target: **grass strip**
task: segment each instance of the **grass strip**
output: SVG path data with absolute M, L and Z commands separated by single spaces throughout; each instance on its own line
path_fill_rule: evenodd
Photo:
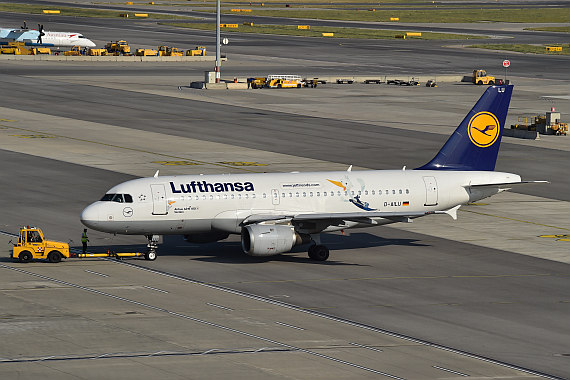
M 444 9 L 436 8 L 428 10 L 387 10 L 377 9 L 373 12 L 352 10 L 322 10 L 290 8 L 280 10 L 272 9 L 262 9 L 247 7 L 253 11 L 247 15 L 310 19 L 385 22 L 389 22 L 391 17 L 398 17 L 400 22 L 415 23 L 463 23 L 486 22 L 538 23 L 567 22 L 570 18 L 570 8 L 533 8 L 531 12 L 529 9 Z M 228 9 L 224 9 L 223 14 L 237 14 Z M 203 10 L 203 12 L 214 12 L 211 10 Z
M 59 10 L 62 12 L 57 15 L 52 14 L 46 15 L 51 17 L 56 16 L 70 16 L 81 17 L 104 18 L 113 18 L 120 17 L 120 14 L 129 13 L 129 19 L 135 19 L 139 20 L 141 18 L 134 17 L 134 13 L 147 13 L 140 11 L 133 12 L 115 11 L 83 8 L 42 5 L 15 4 L 9 3 L 0 3 L 0 11 L 5 12 L 19 13 L 36 14 L 43 14 L 43 9 L 55 10 Z M 148 19 L 198 19 L 193 17 L 178 16 L 172 15 L 148 13 Z
M 312 27 L 308 30 L 299 30 L 297 26 L 287 25 L 258 25 L 254 24 L 253 26 L 247 25 L 239 25 L 238 28 L 222 28 L 223 32 L 251 33 L 301 36 L 306 37 L 322 37 L 322 33 L 330 32 L 334 33 L 334 38 L 373 39 L 394 39 L 396 35 L 406 34 L 406 31 L 385 30 L 358 28 L 330 27 Z M 482 39 L 487 37 L 481 36 L 469 35 L 426 32 L 422 32 L 422 37 L 407 37 L 411 39 L 437 40 L 466 39 Z M 161 23 L 159 24 L 177 27 L 214 31 L 216 28 L 215 23 Z
M 541 27 L 529 28 L 525 28 L 525 30 L 541 31 L 545 31 L 560 32 L 570 33 L 570 26 L 562 26 L 558 27 Z
M 478 48 L 494 50 L 508 51 L 512 51 L 516 52 L 536 54 L 557 55 L 570 55 L 570 44 L 563 44 L 541 45 L 517 44 L 480 44 L 476 45 L 471 45 L 467 47 L 472 48 Z M 562 46 L 562 51 L 557 51 L 551 52 L 546 50 L 546 46 Z

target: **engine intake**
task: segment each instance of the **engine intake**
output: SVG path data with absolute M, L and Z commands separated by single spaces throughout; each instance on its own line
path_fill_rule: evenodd
M 308 243 L 310 240 L 310 235 L 300 235 L 295 231 L 293 226 L 254 224 L 242 228 L 241 239 L 243 251 L 250 256 L 271 256 L 290 251 L 292 247 L 296 245 Z

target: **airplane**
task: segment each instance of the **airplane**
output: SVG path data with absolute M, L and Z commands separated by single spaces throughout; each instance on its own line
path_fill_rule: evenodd
M 346 171 L 164 176 L 135 179 L 113 186 L 101 199 L 89 205 L 82 211 L 81 221 L 86 227 L 108 233 L 130 235 L 145 235 L 148 240 L 147 260 L 155 260 L 160 235 L 184 235 L 185 240 L 192 243 L 202 243 L 223 240 L 231 234 L 240 234 L 243 252 L 252 256 L 270 256 L 288 252 L 296 245 L 309 244 L 308 255 L 312 260 L 325 261 L 329 256 L 329 249 L 320 242 L 320 233 L 405 222 L 431 214 L 447 214 L 457 220 L 457 211 L 461 205 L 483 199 L 509 189 L 518 184 L 543 181 L 522 181 L 519 175 L 494 171 L 504 126 L 513 89 L 513 85 L 495 85 L 488 88 L 433 159 L 417 169 L 351 171 L 352 166 Z
M 30 30 L 24 21 L 24 25 L 19 29 L 5 28 L 0 28 L 0 45 L 6 45 L 10 42 L 23 42 L 27 46 L 60 47 L 66 47 L 79 46 L 83 48 L 88 48 L 95 47 L 96 44 L 79 33 L 58 32 L 44 31 L 43 25 L 38 24 L 38 30 Z

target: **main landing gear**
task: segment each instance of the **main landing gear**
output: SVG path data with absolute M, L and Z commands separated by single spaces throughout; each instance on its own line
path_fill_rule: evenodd
M 315 244 L 310 246 L 308 250 L 308 254 L 310 258 L 316 261 L 326 261 L 329 257 L 329 250 L 326 246 L 319 244 Z
M 160 236 L 158 235 L 147 235 L 148 245 L 147 243 L 148 250 L 144 257 L 145 257 L 146 260 L 152 261 L 156 260 L 157 256 L 156 251 L 158 247 L 158 243 Z
M 316 261 L 326 261 L 329 257 L 329 250 L 326 246 L 322 245 L 320 239 L 320 235 L 315 235 L 317 236 L 312 236 L 313 242 L 309 247 L 308 252 L 309 258 Z

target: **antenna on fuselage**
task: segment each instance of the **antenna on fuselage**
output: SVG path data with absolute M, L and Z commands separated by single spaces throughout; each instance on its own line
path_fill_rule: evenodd
M 351 164 L 347 170 L 347 172 L 351 172 L 352 168 L 352 166 Z
M 159 176 L 159 171 L 161 170 L 157 170 L 153 177 L 156 178 Z

